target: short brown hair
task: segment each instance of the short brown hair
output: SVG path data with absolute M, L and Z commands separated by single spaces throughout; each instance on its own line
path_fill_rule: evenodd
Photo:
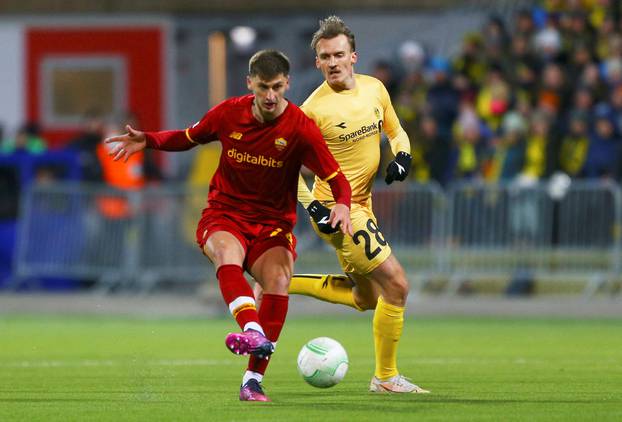
M 273 79 L 282 74 L 288 76 L 290 68 L 290 62 L 286 55 L 279 51 L 275 50 L 261 50 L 254 54 L 249 61 L 249 76 L 258 76 L 262 79 L 268 81 Z
M 315 52 L 318 42 L 322 39 L 331 39 L 342 34 L 346 36 L 353 52 L 355 51 L 355 38 L 354 34 L 349 27 L 345 24 L 343 20 L 337 16 L 333 15 L 319 21 L 319 29 L 314 34 L 311 43 L 311 47 Z

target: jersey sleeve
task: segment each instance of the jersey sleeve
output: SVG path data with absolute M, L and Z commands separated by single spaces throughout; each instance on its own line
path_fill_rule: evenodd
M 384 122 L 383 126 L 390 143 L 391 149 L 394 155 L 401 151 L 410 153 L 410 142 L 406 133 L 402 127 L 395 111 L 392 105 L 388 92 L 381 82 L 381 92 L 380 97 L 382 106 L 384 110 Z
M 184 130 L 168 130 L 170 131 L 145 132 L 146 144 L 148 148 L 166 151 L 184 151 L 192 148 L 197 145 L 189 141 L 185 135 Z
M 206 113 L 203 118 L 190 127 L 184 130 L 175 130 L 152 132 L 145 132 L 147 147 L 165 151 L 182 151 L 190 149 L 198 145 L 207 143 L 218 139 L 217 128 L 218 130 L 218 122 L 222 114 L 223 102 Z
M 185 134 L 189 142 L 197 144 L 205 144 L 214 141 L 218 139 L 218 130 L 221 125 L 221 121 L 224 115 L 227 102 L 223 102 L 209 110 L 200 120 L 190 127 L 185 130 Z

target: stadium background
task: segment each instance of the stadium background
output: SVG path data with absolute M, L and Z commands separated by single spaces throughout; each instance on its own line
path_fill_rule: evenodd
M 94 2 L 66 0 L 0 0 L 0 407 L 0 420 L 384 420 L 621 420 L 622 403 L 621 276 L 622 170 L 622 25 L 618 0 L 449 0 L 221 1 L 105 0 Z M 301 297 L 291 297 L 288 320 L 266 379 L 273 406 L 247 408 L 238 402 L 237 391 L 244 363 L 222 347 L 223 334 L 235 328 L 218 292 L 212 268 L 195 246 L 193 233 L 220 150 L 211 146 L 174 154 L 144 154 L 125 166 L 114 166 L 106 158 L 101 139 L 129 122 L 145 129 L 183 128 L 197 120 L 210 106 L 226 96 L 243 94 L 247 59 L 257 48 L 281 48 L 293 60 L 291 100 L 300 103 L 321 80 L 308 44 L 319 19 L 335 12 L 357 33 L 358 71 L 384 79 L 410 138 L 415 161 L 408 182 L 384 186 L 382 165 L 373 202 L 383 231 L 409 275 L 411 286 L 399 356 L 400 371 L 433 393 L 424 397 L 374 396 L 365 393 L 374 363 L 371 315 Z M 302 344 L 318 335 L 337 338 L 349 352 L 350 370 L 342 384 L 325 391 L 311 389 L 296 374 L 295 358 Z M 298 272 L 339 271 L 334 254 L 315 237 L 300 209 Z
M 620 130 L 622 123 L 622 53 L 619 29 L 619 4 L 607 1 L 392 2 L 356 4 L 345 1 L 320 6 L 298 3 L 130 2 L 7 2 L 3 3 L 0 33 L 3 97 L 0 102 L 2 199 L 1 285 L 7 290 L 58 288 L 149 291 L 169 283 L 173 291 L 192 291 L 199 285 L 211 286 L 211 268 L 194 248 L 192 231 L 219 153 L 217 145 L 178 154 L 147 153 L 126 166 L 115 166 L 106 158 L 99 140 L 130 122 L 144 129 L 185 128 L 224 97 L 243 94 L 247 58 L 259 48 L 278 48 L 290 55 L 293 64 L 290 100 L 299 103 L 322 81 L 307 44 L 319 17 L 334 10 L 341 14 L 356 33 L 360 58 L 356 70 L 383 79 L 411 139 L 414 161 L 409 182 L 387 190 L 378 182 L 374 209 L 418 290 L 455 293 L 502 292 L 527 295 L 536 292 L 616 293 L 620 284 Z M 303 213 L 299 227 L 299 271 L 338 271 L 331 252 L 311 232 Z M 598 132 L 600 121 L 612 127 L 609 136 Z M 573 134 L 571 126 L 583 123 L 583 132 Z

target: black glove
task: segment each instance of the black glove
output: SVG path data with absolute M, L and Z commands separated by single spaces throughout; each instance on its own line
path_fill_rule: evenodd
M 320 232 L 322 233 L 329 234 L 337 232 L 339 229 L 339 224 L 334 229 L 329 222 L 330 214 L 330 209 L 321 204 L 318 200 L 313 200 L 307 208 L 309 214 L 313 220 L 317 225 Z
M 400 181 L 404 181 L 408 174 L 411 166 L 412 156 L 408 153 L 401 151 L 396 155 L 394 160 L 390 162 L 386 170 L 385 182 L 390 185 L 394 180 Z

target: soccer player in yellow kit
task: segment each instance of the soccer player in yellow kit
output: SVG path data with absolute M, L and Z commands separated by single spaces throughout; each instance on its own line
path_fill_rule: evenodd
M 319 236 L 334 247 L 340 263 L 347 276 L 325 275 L 301 275 L 293 277 L 289 292 L 311 296 L 334 303 L 340 303 L 361 310 L 374 309 L 373 326 L 376 359 L 375 372 L 370 384 L 370 392 L 428 393 L 400 374 L 397 368 L 397 347 L 402 334 L 404 309 L 409 288 L 405 273 L 382 234 L 372 210 L 371 186 L 379 167 L 381 132 L 385 131 L 395 158 L 388 166 L 385 181 L 389 184 L 395 180 L 402 181 L 406 178 L 411 162 L 409 139 L 399 122 L 386 89 L 380 81 L 370 76 L 354 73 L 353 66 L 357 61 L 354 35 L 341 19 L 333 15 L 322 21 L 310 44 L 316 54 L 316 65 L 326 79 L 300 107 L 319 127 L 331 152 L 335 157 L 352 188 L 351 218 L 354 232 L 351 238 L 327 224 L 330 208 L 335 204 L 329 185 L 316 177 L 312 193 L 300 177 L 298 199 L 309 212 L 314 222 L 314 228 Z

